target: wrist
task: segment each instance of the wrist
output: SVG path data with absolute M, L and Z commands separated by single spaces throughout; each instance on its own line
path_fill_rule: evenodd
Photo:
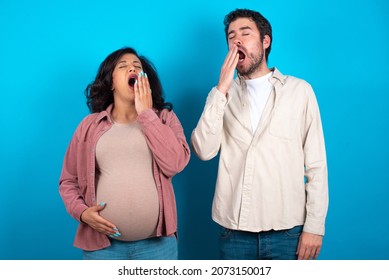
M 86 209 L 83 211 L 82 212 L 80 215 L 80 222 L 82 223 L 86 223 L 83 218 L 83 215 L 87 209 Z
M 226 96 L 227 96 L 228 92 L 229 91 L 223 88 L 218 85 L 217 84 L 216 88 L 218 91 L 222 93 Z

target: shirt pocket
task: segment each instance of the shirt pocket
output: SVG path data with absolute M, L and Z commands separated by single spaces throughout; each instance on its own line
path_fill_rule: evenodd
M 273 136 L 283 139 L 287 140 L 291 140 L 295 138 L 297 126 L 297 120 L 296 116 L 292 114 L 293 113 L 289 111 L 285 111 L 283 112 L 279 111 L 274 113 L 272 118 L 270 122 L 269 133 Z

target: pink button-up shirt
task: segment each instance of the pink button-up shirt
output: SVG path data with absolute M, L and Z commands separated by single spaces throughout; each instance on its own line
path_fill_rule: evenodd
M 59 191 L 68 212 L 71 216 L 80 222 L 74 241 L 74 246 L 84 250 L 97 250 L 110 246 L 109 238 L 105 235 L 96 231 L 86 224 L 80 221 L 81 214 L 89 207 L 96 205 L 95 170 L 95 155 L 97 140 L 113 125 L 110 116 L 113 106 L 111 105 L 104 111 L 88 115 L 78 126 L 67 149 L 59 182 Z M 177 215 L 175 198 L 171 180 L 174 175 L 182 171 L 189 161 L 190 157 L 190 149 L 187 143 L 182 126 L 174 112 L 165 109 L 160 112 L 149 109 L 140 114 L 137 119 L 149 147 L 153 155 L 153 171 L 158 193 L 160 209 L 157 231 L 157 236 L 168 236 L 174 234 L 177 230 Z

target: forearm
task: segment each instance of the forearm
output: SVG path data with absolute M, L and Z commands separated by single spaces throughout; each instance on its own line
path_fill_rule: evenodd
M 318 106 L 314 95 L 311 92 L 311 97 L 308 104 L 307 111 L 308 118 L 307 118 L 304 148 L 305 171 L 307 200 L 306 209 L 307 211 L 306 222 L 303 230 L 314 234 L 324 235 L 324 227 L 328 206 L 328 175 L 325 144 L 323 130 Z
M 204 110 L 195 129 L 193 131 L 191 137 L 191 144 L 195 153 L 199 158 L 203 160 L 207 160 L 211 159 L 216 156 L 220 148 L 221 143 L 222 139 L 223 129 L 223 120 L 225 107 L 227 103 L 227 99 L 224 94 L 220 92 L 214 87 L 208 96 Z
M 311 233 L 320 235 L 324 235 L 325 231 L 325 221 L 327 213 L 328 207 L 328 200 L 329 202 L 328 193 L 327 166 L 324 161 L 309 165 L 306 169 L 306 175 L 307 179 L 306 188 L 307 197 L 306 210 L 307 211 L 305 224 L 304 225 L 304 231 Z
M 138 117 L 138 120 L 141 125 L 142 130 L 146 138 L 148 145 L 152 152 L 154 158 L 164 174 L 171 177 L 183 170 L 186 165 L 188 164 L 190 156 L 190 150 L 181 124 L 175 114 L 171 111 L 167 118 L 163 123 L 153 111 L 149 110 Z
M 79 192 L 79 188 L 74 185 L 75 184 L 71 184 L 66 180 L 61 180 L 59 189 L 60 195 L 64 203 L 66 209 L 69 214 L 75 219 L 80 222 L 81 220 L 81 215 L 88 207 Z

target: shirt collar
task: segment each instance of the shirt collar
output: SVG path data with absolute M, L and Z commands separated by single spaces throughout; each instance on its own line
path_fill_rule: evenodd
M 106 110 L 99 112 L 97 116 L 95 121 L 97 122 L 95 123 L 98 123 L 104 119 L 105 118 L 107 118 L 112 124 L 111 114 L 113 107 L 113 103 L 109 105 L 106 109 Z
M 272 72 L 273 70 L 273 74 L 270 80 L 273 84 L 278 81 L 283 85 L 286 83 L 287 76 L 283 75 L 278 69 L 274 67 L 274 68 L 271 69 Z
M 111 115 L 113 108 L 114 103 L 111 103 L 106 109 L 106 110 L 99 112 L 95 120 L 96 123 L 98 123 L 104 119 L 107 118 L 107 119 L 110 123 L 114 123 L 113 122 Z M 153 106 L 152 110 L 158 115 L 159 113 L 159 111 L 155 108 Z

